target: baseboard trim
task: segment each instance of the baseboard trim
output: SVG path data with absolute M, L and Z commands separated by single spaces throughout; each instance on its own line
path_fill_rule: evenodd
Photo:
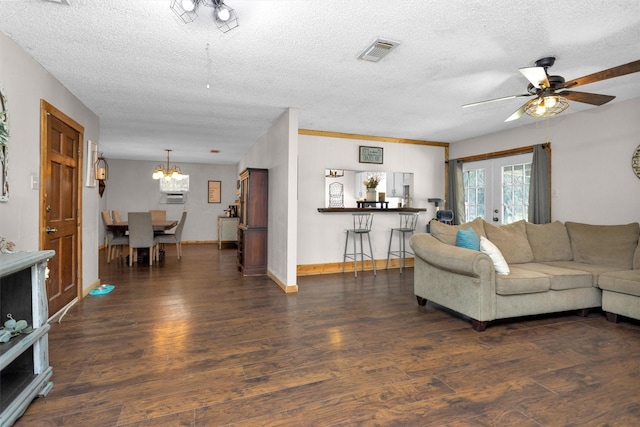
M 342 273 L 343 265 L 342 261 L 335 263 L 297 265 L 297 276 L 303 276 L 341 273 Z M 389 269 L 400 269 L 400 259 L 396 258 L 389 259 Z M 386 259 L 379 259 L 375 261 L 376 270 L 380 270 L 385 269 L 386 265 Z M 345 273 L 354 271 L 353 261 L 345 263 L 344 268 Z M 373 270 L 373 265 L 371 260 L 365 260 L 364 265 L 364 270 L 367 271 Z M 414 258 L 406 258 L 405 263 L 405 267 L 409 268 L 414 266 Z M 358 260 L 356 264 L 359 272 L 362 270 L 362 265 L 360 261 Z
M 268 271 L 267 276 L 272 280 L 286 293 L 297 293 L 298 291 L 298 286 L 296 285 L 287 285 L 278 279 L 275 275 L 270 272 L 272 271 Z
M 101 285 L 101 279 L 99 278 L 96 280 L 87 287 L 84 287 L 82 290 L 82 296 L 83 298 L 87 296 L 91 290 Z

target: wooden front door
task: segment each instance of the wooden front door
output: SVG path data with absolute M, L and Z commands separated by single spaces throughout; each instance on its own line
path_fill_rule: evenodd
M 83 127 L 44 101 L 41 101 L 41 237 L 41 249 L 54 249 L 57 253 L 49 262 L 50 271 L 46 286 L 50 316 L 59 312 L 78 297 L 81 284 L 79 283 L 81 259 L 80 238 L 80 211 L 82 156 Z

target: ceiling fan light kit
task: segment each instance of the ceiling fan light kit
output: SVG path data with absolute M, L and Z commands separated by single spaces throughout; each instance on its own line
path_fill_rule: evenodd
M 549 96 L 539 97 L 529 101 L 525 105 L 525 113 L 532 117 L 541 118 L 551 117 L 564 111 L 570 105 L 567 99 L 558 95 L 547 95 Z
M 522 97 L 536 96 L 536 98 L 528 101 L 504 121 L 506 122 L 518 119 L 524 114 L 538 118 L 544 118 L 556 115 L 567 109 L 570 101 L 581 102 L 596 106 L 602 105 L 613 100 L 615 96 L 564 90 L 558 93 L 555 92 L 562 89 L 572 89 L 577 86 L 596 82 L 633 73 L 640 72 L 640 60 L 635 61 L 598 72 L 566 82 L 562 76 L 548 75 L 548 68 L 554 65 L 556 57 L 544 57 L 535 62 L 535 66 L 518 69 L 530 82 L 527 87 L 527 93 L 502 97 L 463 105 L 463 107 L 471 107 L 488 103 Z
M 225 33 L 239 26 L 239 19 L 235 10 L 225 4 L 223 0 L 171 0 L 170 8 L 183 23 L 191 23 L 198 17 L 197 10 L 200 6 L 210 7 L 213 8 L 212 17 L 217 27 L 221 32 Z

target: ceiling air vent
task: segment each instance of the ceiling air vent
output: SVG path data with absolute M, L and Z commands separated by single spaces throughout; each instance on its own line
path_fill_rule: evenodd
M 399 44 L 388 40 L 379 39 L 375 41 L 361 53 L 357 58 L 366 61 L 377 62 L 389 53 L 393 49 Z

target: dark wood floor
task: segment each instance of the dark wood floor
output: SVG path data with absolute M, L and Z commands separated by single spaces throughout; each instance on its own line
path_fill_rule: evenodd
M 412 292 L 413 270 L 358 274 L 357 280 L 350 274 L 300 277 L 298 294 L 286 295 L 266 277 L 240 277 L 236 271 L 234 249 L 219 251 L 214 245 L 184 246 L 184 258 L 178 262 L 172 246 L 159 266 L 106 264 L 101 254 L 100 278 L 116 287 L 109 295 L 89 296 L 70 309 L 60 324 L 53 324 L 50 335 L 50 356 L 55 386 L 46 398 L 36 398 L 16 426 L 349 426 L 372 425 L 420 426 L 640 426 L 640 326 L 638 322 L 609 323 L 599 312 L 583 318 L 569 314 L 494 324 L 481 334 L 472 330 L 468 322 L 430 304 L 419 308 Z

